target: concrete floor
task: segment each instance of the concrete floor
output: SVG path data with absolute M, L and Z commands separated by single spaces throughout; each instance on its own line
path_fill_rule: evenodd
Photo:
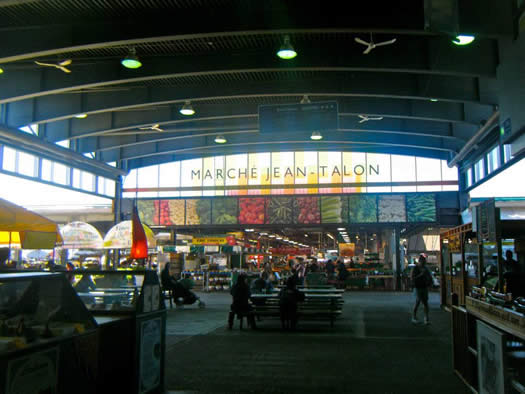
M 410 321 L 410 310 L 414 301 L 410 293 L 372 292 L 346 292 L 344 296 L 345 302 L 343 315 L 332 330 L 328 322 L 300 322 L 298 331 L 293 333 L 280 331 L 280 321 L 268 319 L 258 323 L 258 330 L 239 330 L 238 325 L 231 331 L 225 327 L 231 297 L 224 293 L 200 294 L 207 305 L 205 309 L 199 309 L 195 306 L 168 310 L 166 362 L 166 388 L 175 392 L 218 393 L 335 393 L 470 393 L 452 371 L 450 315 L 439 308 L 438 293 L 431 293 L 431 326 L 414 326 Z

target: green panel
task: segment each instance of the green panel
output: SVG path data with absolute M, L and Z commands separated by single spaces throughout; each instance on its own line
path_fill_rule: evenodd
M 436 203 L 435 194 L 415 194 L 406 196 L 407 210 L 408 222 L 432 222 L 436 221 Z
M 158 219 L 155 214 L 154 200 L 137 200 L 137 208 L 141 222 L 145 224 L 150 225 L 158 224 Z
M 320 196 L 321 204 L 321 217 L 322 223 L 341 223 L 345 222 L 348 214 L 348 198 L 345 196 Z
M 289 224 L 293 223 L 293 197 L 272 197 L 267 200 L 266 213 L 266 223 L 271 224 Z
M 349 223 L 377 223 L 377 196 L 373 195 L 353 195 L 349 197 Z
M 212 204 L 213 213 L 212 218 L 212 224 L 237 224 L 238 216 L 238 198 L 214 198 Z

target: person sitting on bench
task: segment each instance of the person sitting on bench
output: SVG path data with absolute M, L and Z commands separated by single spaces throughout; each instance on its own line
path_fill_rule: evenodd
M 305 295 L 296 289 L 297 278 L 295 275 L 287 279 L 286 287 L 281 290 L 279 296 L 279 304 L 281 324 L 283 329 L 288 329 L 295 330 L 297 321 L 297 303 L 305 300 Z
M 199 307 L 204 307 L 205 305 L 196 294 L 191 291 L 186 284 L 184 280 L 177 280 L 169 273 L 170 263 L 166 263 L 165 267 L 161 272 L 161 283 L 164 290 L 171 290 L 175 304 L 178 306 L 185 305 L 189 305 L 194 304 L 197 300 L 199 303 Z
M 260 276 L 260 277 L 253 281 L 251 287 L 251 291 L 254 293 L 264 293 L 271 294 L 271 293 L 273 289 L 273 285 L 269 278 L 269 276 L 267 272 L 263 271 Z

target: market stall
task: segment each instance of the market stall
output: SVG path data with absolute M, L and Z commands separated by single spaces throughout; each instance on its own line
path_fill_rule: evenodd
M 97 388 L 94 392 L 159 393 L 163 392 L 163 384 L 166 316 L 164 302 L 161 296 L 159 278 L 154 270 L 134 270 L 132 271 L 74 271 L 72 285 L 80 299 L 93 316 L 98 326 L 99 349 L 98 354 L 99 375 L 97 381 Z
M 24 249 L 53 249 L 56 244 L 60 244 L 62 240 L 57 224 L 43 217 L 24 208 L 5 200 L 0 199 L 0 247 L 7 248 L 7 254 L 6 259 L 9 258 L 10 249 L 14 247 Z M 0 261 L 1 265 L 5 261 Z
M 124 255 L 127 255 L 131 249 L 133 240 L 132 235 L 132 220 L 128 220 L 119 223 L 112 227 L 107 233 L 103 241 L 103 249 L 117 250 L 118 252 L 123 251 Z M 146 224 L 142 224 L 147 239 L 148 251 L 150 255 L 156 253 L 156 240 L 153 232 Z M 116 267 L 118 258 L 114 260 L 114 266 Z
M 453 332 L 454 369 L 467 385 L 477 392 L 524 392 L 525 382 L 525 372 L 523 368 L 525 341 L 525 279 L 523 272 L 525 265 L 525 220 L 501 220 L 499 209 L 495 207 L 495 200 L 488 200 L 477 207 L 475 214 L 475 223 L 476 237 L 466 237 L 467 231 L 460 232 L 461 236 L 455 238 L 461 241 L 459 247 L 453 245 L 452 250 L 461 250 L 461 255 L 456 257 L 463 274 L 463 287 L 452 288 L 451 303 Z M 471 270 L 476 276 L 476 283 L 468 281 L 468 274 Z M 448 264 L 453 268 L 451 260 Z M 469 269 L 472 264 L 475 268 Z
M 76 221 L 67 224 L 60 228 L 60 230 L 63 240 L 62 249 L 64 254 L 68 254 L 69 251 L 74 252 L 71 256 L 64 256 L 66 260 L 70 258 L 74 258 L 79 260 L 79 264 L 84 268 L 100 268 L 100 257 L 103 253 L 103 238 L 95 227 L 85 222 Z M 93 260 L 89 260 L 89 257 L 93 257 Z
M 0 386 L 5 394 L 23 393 L 96 393 L 96 382 L 98 370 L 97 359 L 97 324 L 68 282 L 63 274 L 35 273 L 20 273 L 0 274 L 0 328 L 1 332 L 0 345 Z

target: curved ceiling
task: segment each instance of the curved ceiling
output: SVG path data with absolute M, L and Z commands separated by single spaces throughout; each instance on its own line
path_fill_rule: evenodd
M 0 27 L 4 39 L 0 51 L 0 127 L 13 129 L 38 122 L 40 137 L 48 143 L 71 139 L 71 148 L 80 153 L 95 152 L 96 159 L 106 162 L 118 161 L 126 169 L 197 156 L 275 150 L 303 150 L 355 149 L 378 152 L 409 154 L 447 159 L 453 158 L 492 114 L 496 103 L 497 37 L 506 34 L 504 16 L 492 13 L 489 25 L 477 9 L 490 6 L 490 1 L 466 1 L 461 3 L 462 23 L 477 38 L 471 46 L 460 47 L 451 43 L 450 34 L 434 28 L 429 23 L 439 19 L 439 9 L 427 10 L 424 5 L 430 1 L 412 0 L 387 5 L 361 4 L 349 10 L 340 4 L 323 7 L 323 2 L 310 3 L 291 1 L 180 0 L 94 1 L 23 0 L 0 2 Z M 265 104 L 299 103 L 305 94 L 311 101 L 336 100 L 339 105 L 339 130 L 324 134 L 321 142 L 310 141 L 308 132 L 258 133 L 258 106 Z M 281 60 L 275 54 L 287 34 L 299 55 L 294 60 Z M 144 66 L 134 70 L 124 69 L 119 62 L 133 47 Z M 375 43 L 396 38 L 395 44 L 375 48 L 368 54 L 363 54 L 364 46 L 355 42 L 356 37 L 369 41 L 371 33 Z M 34 63 L 57 63 L 70 58 L 69 73 Z M 190 99 L 197 113 L 190 117 L 180 115 L 179 108 Z M 213 140 L 218 133 L 227 136 L 228 144 L 216 145 Z M 383 117 L 377 121 L 359 122 L 363 114 Z M 143 129 L 158 124 L 161 131 Z M 82 113 L 89 115 L 82 120 L 74 117 Z

